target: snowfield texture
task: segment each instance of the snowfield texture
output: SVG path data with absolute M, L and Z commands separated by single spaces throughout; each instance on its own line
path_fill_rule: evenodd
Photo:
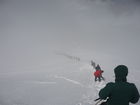
M 1 74 L 1 84 L 0 89 L 1 105 L 11 105 L 93 105 L 95 104 L 94 100 L 98 97 L 98 93 L 101 88 L 103 88 L 108 81 L 94 82 L 94 78 L 93 74 L 94 70 L 89 63 L 88 61 L 87 63 L 80 61 L 74 61 L 76 60 L 66 58 L 62 56 L 57 57 L 59 56 L 54 55 L 56 59 L 60 58 L 60 60 L 55 67 L 44 66 L 48 69 L 44 70 L 35 71 L 17 72 L 5 73 Z M 108 79 L 107 75 L 103 74 L 104 77 L 105 75 L 106 80 Z M 112 76 L 112 82 L 114 78 Z M 130 79 L 133 80 L 133 78 Z
M 140 42 L 140 4 L 139 0 L 0 0 L 0 105 L 95 105 L 94 99 L 98 98 L 98 93 L 101 88 L 105 86 L 105 84 L 115 80 L 113 69 L 118 65 L 123 64 L 129 67 L 128 81 L 135 83 L 140 92 L 140 46 L 139 48 Z M 95 71 L 90 64 L 92 60 L 99 64 L 104 71 L 103 75 L 105 78 L 105 82 L 94 82 L 93 72 Z M 140 105 L 139 101 L 136 105 Z

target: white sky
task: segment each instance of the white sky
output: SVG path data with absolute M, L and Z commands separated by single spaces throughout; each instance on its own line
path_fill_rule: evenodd
M 128 66 L 130 73 L 128 80 L 135 83 L 140 91 L 139 77 L 140 63 L 140 34 L 140 14 L 139 7 L 140 3 L 139 0 L 68 0 L 0 0 L 0 104 L 5 105 L 17 104 L 24 105 L 67 105 L 65 104 L 73 105 L 82 100 L 81 97 L 87 92 L 93 95 L 92 91 L 95 95 L 95 91 L 83 87 L 88 87 L 92 81 L 92 68 L 87 61 L 92 59 L 94 61 L 100 64 L 102 69 L 105 71 L 103 76 L 106 78 L 107 82 L 114 80 L 113 68 L 119 64 L 124 64 Z M 79 57 L 83 61 L 78 63 L 58 54 L 58 53 L 67 54 L 71 56 Z
M 101 59 L 110 63 L 115 59 L 114 63 L 118 64 L 121 63 L 127 64 L 131 67 L 137 67 L 134 69 L 140 69 L 139 64 L 140 60 L 139 58 L 140 50 L 139 46 L 140 42 L 140 24 L 139 17 L 140 19 L 139 4 L 139 0 L 124 0 L 123 2 L 119 0 L 112 2 L 105 0 L 102 2 L 98 0 L 36 0 L 8 0 L 1 2 L 0 13 L 1 11 L 0 25 L 1 29 L 0 42 L 0 50 L 1 48 L 0 57 L 0 71 L 4 71 L 9 69 L 8 66 L 13 66 L 14 71 L 20 69 L 15 66 L 22 65 L 36 65 L 40 62 L 44 62 L 48 58 L 53 51 L 57 51 L 71 53 L 75 55 L 82 54 L 87 56 L 88 53 L 90 53 L 89 57 L 95 57 L 98 61 L 99 57 L 106 57 Z M 96 53 L 96 55 L 93 54 Z

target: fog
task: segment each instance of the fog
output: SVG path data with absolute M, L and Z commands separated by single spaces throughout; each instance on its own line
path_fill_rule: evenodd
M 139 0 L 68 0 L 1 0 L 0 3 L 0 71 L 0 105 L 75 105 L 84 100 L 82 96 L 92 91 L 88 86 L 94 83 L 94 78 L 91 73 L 94 71 L 90 65 L 90 60 L 92 60 L 101 65 L 101 66 L 104 71 L 104 77 L 106 78 L 106 82 L 114 81 L 113 68 L 120 64 L 128 65 L 129 71 L 128 80 L 135 83 L 140 91 L 139 77 L 140 73 L 139 71 L 140 67 L 139 65 L 140 59 L 139 55 L 140 51 L 139 44 L 140 46 L 140 15 L 139 8 L 140 4 Z M 93 94 L 95 90 L 93 88 Z

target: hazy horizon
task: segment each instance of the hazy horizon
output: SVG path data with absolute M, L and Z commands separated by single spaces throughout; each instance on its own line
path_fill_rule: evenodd
M 67 90 L 66 88 L 70 88 L 70 92 L 66 93 L 67 95 L 71 93 L 72 94 L 68 96 L 75 100 L 67 105 L 76 104 L 77 100 L 80 101 L 80 95 L 84 93 L 88 89 L 82 86 L 89 85 L 89 80 L 91 77 L 92 69 L 89 61 L 92 60 L 100 64 L 104 71 L 104 75 L 108 81 L 114 81 L 113 72 L 114 67 L 120 64 L 124 64 L 128 66 L 130 75 L 128 76 L 128 80 L 135 83 L 140 91 L 139 77 L 140 71 L 139 73 L 140 68 L 139 64 L 140 60 L 139 53 L 140 55 L 140 20 L 140 1 L 138 0 L 0 0 L 0 11 L 1 15 L 0 20 L 0 28 L 1 32 L 0 39 L 0 79 L 1 86 L 0 87 L 0 105 L 17 105 L 65 105 L 69 99 L 56 99 L 51 98 L 57 94 Z M 70 60 L 65 56 L 63 54 L 66 54 L 80 58 L 81 61 Z M 40 81 L 38 86 L 36 81 Z M 75 84 L 73 85 L 69 84 L 69 82 Z M 48 84 L 46 85 L 42 87 L 42 84 Z M 62 94 L 62 98 L 66 95 Z M 73 98 L 75 94 L 77 98 Z M 54 78 L 58 76 L 60 78 Z M 67 87 L 63 87 L 64 84 Z M 11 89 L 14 92 L 10 92 Z M 76 81 L 69 80 L 71 79 Z

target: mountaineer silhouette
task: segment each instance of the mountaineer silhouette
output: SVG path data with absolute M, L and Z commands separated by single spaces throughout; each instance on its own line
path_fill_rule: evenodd
M 99 91 L 99 95 L 100 99 L 104 99 L 108 98 L 107 103 L 106 101 L 107 105 L 129 105 L 129 103 L 133 103 L 134 104 L 138 102 L 140 96 L 138 90 L 135 85 L 136 84 L 127 82 L 127 78 L 126 78 L 128 74 L 128 68 L 124 65 L 121 65 L 117 66 L 114 70 L 115 76 L 115 80 L 114 84 L 113 82 L 108 83 L 104 88 Z

